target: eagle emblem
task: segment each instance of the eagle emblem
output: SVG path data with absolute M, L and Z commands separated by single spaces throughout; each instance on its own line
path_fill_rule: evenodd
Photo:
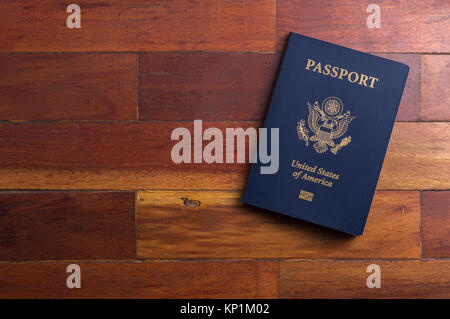
M 309 132 L 305 126 L 305 122 L 303 119 L 297 122 L 297 132 L 299 139 L 305 141 L 306 146 L 309 146 L 309 142 L 314 142 L 313 147 L 318 154 L 326 152 L 329 148 L 332 153 L 336 155 L 339 150 L 351 142 L 351 136 L 344 137 L 337 145 L 334 140 L 339 138 L 345 134 L 349 125 L 355 117 L 350 115 L 350 111 L 343 112 L 343 103 L 338 97 L 327 97 L 320 107 L 316 100 L 312 106 L 308 101 L 307 103 L 309 111 L 307 123 L 313 135 L 309 136 Z

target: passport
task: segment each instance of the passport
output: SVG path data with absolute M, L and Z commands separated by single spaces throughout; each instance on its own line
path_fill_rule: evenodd
M 409 71 L 409 66 L 394 61 L 294 33 L 290 33 L 263 126 L 269 132 L 274 128 L 278 128 L 279 140 L 279 170 L 273 174 L 261 174 L 261 162 L 252 164 L 242 201 L 248 204 L 354 235 L 361 235 L 364 229 Z

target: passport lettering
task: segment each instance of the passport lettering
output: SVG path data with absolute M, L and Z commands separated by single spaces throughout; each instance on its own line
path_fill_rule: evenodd
M 291 174 L 296 181 L 298 179 L 307 181 L 331 188 L 333 185 L 333 180 L 337 181 L 341 175 L 334 173 L 336 172 L 329 171 L 317 165 L 312 166 L 303 161 L 303 163 L 297 160 L 292 160 L 291 167 L 294 168 L 294 172 Z
M 329 76 L 333 78 L 337 78 L 341 80 L 345 79 L 352 83 L 356 83 L 359 85 L 371 88 L 374 88 L 375 83 L 379 81 L 379 79 L 373 76 L 369 76 L 355 71 L 350 71 L 344 68 L 327 64 L 323 65 L 322 62 L 316 62 L 315 60 L 308 58 L 306 64 L 305 69 L 314 72 L 321 73 L 322 75 Z

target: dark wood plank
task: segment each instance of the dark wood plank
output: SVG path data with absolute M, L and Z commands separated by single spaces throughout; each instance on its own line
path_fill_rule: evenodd
M 28 52 L 33 51 L 203 51 L 275 51 L 275 2 L 271 0 L 234 1 L 230 0 L 193 2 L 188 0 L 170 0 L 166 1 L 150 0 L 80 0 L 76 2 L 81 8 L 81 29 L 69 29 L 66 25 L 66 20 L 69 15 L 65 10 L 70 3 L 55 1 L 38 2 L 31 0 L 16 1 L 15 0 L 0 1 L 1 20 L 0 51 Z
M 450 55 L 423 55 L 420 57 L 421 65 L 421 119 L 425 120 L 448 121 L 450 120 L 450 91 L 449 87 L 450 77 Z
M 398 1 L 380 0 L 376 2 L 369 0 L 358 1 L 346 0 L 336 2 L 332 0 L 319 1 L 311 0 L 300 1 L 290 0 L 277 0 L 277 27 L 278 49 L 283 50 L 289 31 L 295 32 L 356 49 L 375 52 L 450 52 L 450 21 L 448 17 L 448 0 L 438 0 L 431 3 L 419 0 L 408 1 L 404 0 Z M 368 4 L 376 3 L 381 8 L 381 28 L 368 29 L 367 20 L 370 14 L 366 12 Z
M 140 119 L 149 120 L 263 120 L 270 98 L 271 93 L 276 77 L 281 55 L 276 53 L 253 54 L 245 53 L 226 53 L 222 54 L 204 53 L 151 53 L 140 55 L 139 63 L 140 77 L 140 108 L 139 113 Z M 408 64 L 410 68 L 410 73 L 397 118 L 398 121 L 408 121 L 417 120 L 419 116 L 419 55 L 407 54 L 379 54 L 384 57 Z
M 196 119 L 209 120 L 262 120 L 269 101 L 280 59 L 280 54 L 260 54 L 238 53 L 223 54 L 199 53 L 186 53 L 174 54 L 154 53 L 141 55 L 139 67 L 140 73 L 140 107 L 139 118 L 146 120 L 192 120 Z
M 133 120 L 137 119 L 136 90 L 136 54 L 0 54 L 0 67 L 2 74 L 0 81 L 0 120 Z
M 190 298 L 277 298 L 277 285 L 278 265 L 274 262 L 250 262 L 240 261 L 238 262 L 158 262 L 124 263 L 77 263 L 81 269 L 81 289 L 68 289 L 65 282 L 68 275 L 65 270 L 69 263 L 31 264 L 0 264 L 0 298 Z
M 439 192 L 422 192 L 421 195 L 422 232 L 422 237 L 423 257 L 450 257 L 450 191 L 443 191 Z
M 193 132 L 193 122 L 155 122 L 137 123 L 0 123 L 0 189 L 116 189 L 120 190 L 151 189 L 217 189 L 224 190 L 243 189 L 247 178 L 248 164 L 194 164 L 174 164 L 169 153 L 176 142 L 170 140 L 172 130 L 182 126 Z M 377 189 L 387 190 L 450 189 L 450 172 L 447 168 L 450 155 L 450 123 L 397 122 L 395 127 Z M 225 133 L 225 128 L 237 128 L 258 127 L 260 122 L 204 122 L 203 128 L 216 127 Z
M 35 260 L 80 259 L 130 259 L 135 258 L 134 200 L 134 193 L 117 192 L 113 193 L 93 193 L 89 192 L 61 193 L 10 193 L 0 192 L 0 261 Z
M 377 192 L 374 199 L 364 235 L 356 238 L 331 230 L 243 204 L 241 192 L 211 191 L 148 191 L 138 193 L 137 237 L 138 251 L 138 258 L 181 258 L 185 259 L 214 258 L 337 258 L 345 259 L 356 258 L 420 258 L 420 204 L 418 192 Z M 196 207 L 184 203 L 183 198 L 200 201 L 200 206 Z
M 430 261 L 381 261 L 373 260 L 363 262 L 329 261 L 318 262 L 298 261 L 280 262 L 280 277 L 279 282 L 280 298 L 450 298 L 450 260 Z M 381 288 L 368 288 L 366 282 L 367 278 L 371 273 L 366 273 L 367 265 L 376 264 L 381 267 Z
M 13 189 L 117 189 L 121 190 L 174 188 L 181 189 L 204 188 L 243 188 L 248 168 L 248 164 L 175 164 L 171 158 L 171 148 L 177 143 L 170 139 L 172 131 L 178 127 L 186 127 L 193 133 L 193 122 L 136 122 L 132 123 L 0 123 L 0 188 Z M 226 127 L 247 127 L 260 124 L 253 122 L 231 122 L 229 123 L 207 123 L 204 127 L 220 127 L 224 133 Z M 217 170 L 222 173 L 218 177 Z

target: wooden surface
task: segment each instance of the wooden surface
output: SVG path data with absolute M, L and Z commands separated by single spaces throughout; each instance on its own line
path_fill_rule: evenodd
M 137 120 L 136 54 L 51 54 L 0 54 L 0 67 L 2 74 L 0 81 L 0 94 L 1 98 L 0 120 Z
M 234 1 L 230 0 L 192 2 L 188 0 L 80 0 L 76 2 L 82 10 L 81 29 L 70 29 L 65 26 L 68 15 L 65 10 L 70 3 L 55 1 L 42 1 L 38 3 L 33 0 L 8 0 L 0 2 L 1 21 L 0 50 L 9 52 L 52 51 L 71 51 L 81 52 L 90 51 L 273 51 L 275 47 L 275 2 L 271 0 Z
M 421 64 L 420 66 L 423 71 L 423 75 L 421 87 L 421 118 L 425 120 L 437 121 L 442 120 L 450 121 L 450 86 L 446 85 L 450 76 L 450 56 L 446 55 L 423 55 L 421 58 Z
M 277 49 L 283 49 L 289 32 L 295 32 L 359 50 L 378 52 L 429 52 L 448 53 L 450 49 L 450 21 L 448 17 L 448 0 L 438 0 L 430 2 L 420 0 L 400 1 L 379 0 L 375 2 L 370 0 L 355 1 L 351 0 L 342 0 L 338 2 L 331 0 L 320 1 L 312 0 L 297 1 L 293 0 L 277 0 Z M 369 4 L 377 4 L 381 10 L 381 27 L 371 29 L 367 28 L 367 19 L 370 14 L 366 11 Z
M 252 53 L 175 53 L 171 54 L 155 53 L 140 54 L 139 62 L 140 78 L 140 105 L 139 118 L 143 120 L 193 120 L 197 119 L 210 120 L 263 120 L 277 73 L 281 55 L 277 53 L 258 54 Z M 419 119 L 419 56 L 415 54 L 377 54 L 383 57 L 407 64 L 410 68 L 410 72 L 396 121 L 411 121 Z
M 418 192 L 377 192 L 372 205 L 364 236 L 354 237 L 277 214 L 252 207 L 241 202 L 242 192 L 206 191 L 147 191 L 138 193 L 137 205 L 137 236 L 138 258 L 181 258 L 185 259 L 222 258 L 331 258 L 346 259 L 369 258 L 420 258 L 420 205 Z M 200 201 L 201 205 L 197 207 L 186 206 L 181 198 Z
M 174 262 L 154 261 L 156 262 L 84 263 L 77 263 L 82 270 L 82 281 L 80 289 L 68 289 L 66 285 L 66 268 L 70 263 L 24 264 L 0 264 L 0 298 L 190 298 L 224 298 L 230 296 L 238 298 L 277 298 L 277 284 L 278 266 L 276 262 Z
M 280 54 L 234 53 L 189 53 L 167 54 L 159 53 L 153 54 L 149 53 L 140 55 L 139 63 L 140 77 L 140 119 L 147 120 L 193 120 L 197 119 L 208 120 L 263 120 L 270 98 L 280 60 Z
M 218 189 L 236 190 L 243 189 L 247 176 L 248 164 L 234 163 L 225 165 L 217 163 L 200 165 L 195 163 L 179 165 L 172 162 L 170 155 L 173 144 L 170 140 L 171 131 L 178 127 L 185 127 L 193 131 L 193 122 L 129 122 L 127 123 L 0 123 L 0 187 L 4 189 L 107 189 L 124 190 L 147 189 Z M 396 122 L 378 185 L 379 189 L 392 190 L 450 189 L 450 170 L 447 169 L 450 155 L 450 122 Z M 224 130 L 228 127 L 258 127 L 260 122 L 206 122 L 202 128 L 216 127 Z M 219 169 L 222 174 L 215 174 Z
M 450 257 L 450 220 L 450 191 L 443 191 L 441 192 L 423 192 L 421 197 L 422 207 L 422 216 L 423 224 L 422 228 L 423 240 L 423 253 L 424 257 Z
M 386 157 L 383 166 L 381 175 L 377 187 L 381 189 L 417 189 L 421 190 L 430 189 L 450 189 L 450 183 L 449 162 L 450 154 L 450 122 L 432 122 L 428 123 L 424 122 L 397 123 L 394 128 Z
M 0 298 L 324 298 L 450 298 L 450 191 L 450 59 L 450 7 L 448 1 L 376 1 L 381 10 L 381 28 L 369 29 L 366 23 L 370 1 L 221 0 L 213 1 L 80 0 L 82 29 L 66 28 L 66 3 L 55 1 L 0 1 Z M 180 126 L 192 130 L 194 118 L 203 120 L 203 128 L 259 127 L 264 117 L 289 30 L 409 64 L 410 72 L 364 235 L 356 238 L 239 203 L 248 173 L 248 164 L 174 164 L 170 158 L 172 130 Z M 80 264 L 82 289 L 69 289 L 66 285 L 68 264 Z M 366 267 L 372 263 L 381 266 L 381 289 L 368 289 Z
M 415 260 L 413 261 L 325 261 L 314 262 L 304 261 L 285 261 L 280 263 L 280 298 L 287 298 L 447 298 L 450 293 L 450 260 Z M 367 273 L 367 265 L 375 264 L 381 267 L 381 288 L 368 289 L 366 285 L 366 279 L 372 272 Z
M 89 193 L 83 192 L 61 193 L 18 193 L 0 192 L 0 261 L 75 259 L 135 259 L 134 203 L 135 197 L 133 193 Z

